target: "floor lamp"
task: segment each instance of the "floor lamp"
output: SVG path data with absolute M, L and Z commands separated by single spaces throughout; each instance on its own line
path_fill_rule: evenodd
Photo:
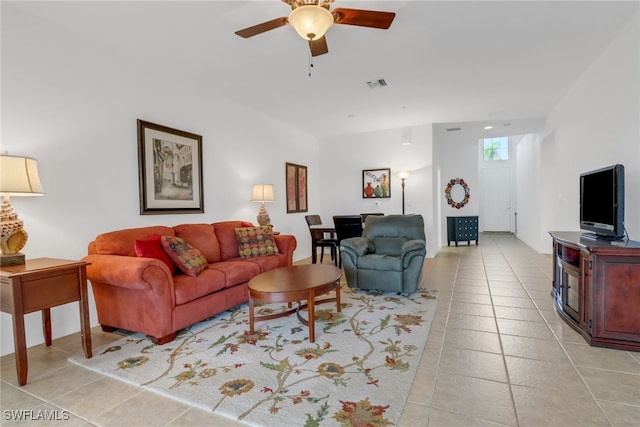
M 405 212 L 405 181 L 408 176 L 411 175 L 412 171 L 410 170 L 403 170 L 401 171 L 396 171 L 396 175 L 401 179 L 402 195 L 402 213 L 404 216 Z

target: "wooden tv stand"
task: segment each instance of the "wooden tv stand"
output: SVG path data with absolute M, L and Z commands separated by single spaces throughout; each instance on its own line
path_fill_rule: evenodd
M 553 239 L 553 282 L 552 293 L 557 311 L 569 325 L 582 334 L 586 341 L 593 346 L 612 348 L 633 351 L 640 351 L 640 241 L 611 241 L 585 238 L 581 232 L 557 232 L 553 231 L 549 233 Z

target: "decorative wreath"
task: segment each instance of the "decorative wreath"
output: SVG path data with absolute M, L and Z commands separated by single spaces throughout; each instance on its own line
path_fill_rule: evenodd
M 470 196 L 469 192 L 469 188 L 465 181 L 459 178 L 455 178 L 450 180 L 445 189 L 445 196 L 449 205 L 453 208 L 459 209 L 465 206 L 469 201 Z M 451 194 L 452 187 L 458 184 L 461 185 L 465 192 L 465 197 L 461 202 L 457 202 L 452 199 Z

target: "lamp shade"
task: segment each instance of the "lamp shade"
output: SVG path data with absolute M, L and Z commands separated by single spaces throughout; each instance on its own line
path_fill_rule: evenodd
M 402 179 L 406 179 L 409 175 L 411 175 L 413 171 L 409 170 L 401 170 L 395 172 L 398 177 Z
M 292 10 L 288 18 L 289 23 L 297 32 L 301 37 L 307 40 L 316 40 L 322 38 L 328 29 L 332 26 L 334 19 L 330 11 L 327 9 L 318 5 L 303 5 Z
M 22 196 L 43 195 L 43 188 L 39 177 L 37 160 L 32 158 L 16 156 L 0 155 L 0 193 L 9 196 Z
M 252 194 L 251 201 L 258 202 L 274 202 L 275 198 L 274 189 L 272 184 L 254 184 Z

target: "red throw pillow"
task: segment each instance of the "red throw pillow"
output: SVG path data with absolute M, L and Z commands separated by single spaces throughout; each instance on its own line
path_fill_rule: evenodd
M 143 240 L 135 240 L 134 245 L 135 252 L 138 257 L 145 257 L 158 259 L 166 264 L 172 274 L 176 271 L 176 266 L 165 251 L 161 243 L 161 236 L 155 233 Z

